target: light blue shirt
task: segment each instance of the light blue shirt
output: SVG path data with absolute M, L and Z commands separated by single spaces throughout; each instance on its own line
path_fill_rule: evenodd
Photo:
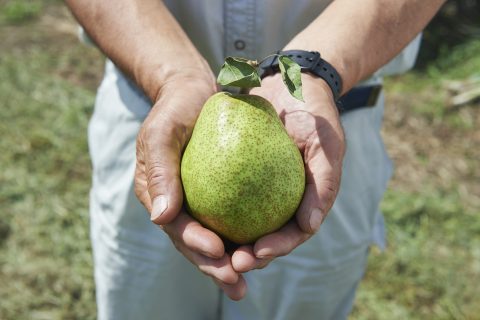
M 345 113 L 341 118 L 347 144 L 340 191 L 333 207 L 317 234 L 287 256 L 276 259 L 267 268 L 246 273 L 249 289 L 247 297 L 239 303 L 222 298 L 217 289 L 208 278 L 201 274 L 175 250 L 167 236 L 149 221 L 147 214 L 133 193 L 133 179 L 135 168 L 135 139 L 140 126 L 150 110 L 150 102 L 111 62 L 107 61 L 105 76 L 99 89 L 94 112 L 89 127 L 89 145 L 93 166 L 93 183 L 91 195 L 91 235 L 94 252 L 96 289 L 99 319 L 217 319 L 231 320 L 244 319 L 344 319 L 351 308 L 356 286 L 363 275 L 368 247 L 373 243 L 384 247 L 384 227 L 379 205 L 392 172 L 392 165 L 386 153 L 380 132 L 383 115 L 383 95 L 379 98 L 376 106 Z M 218 71 L 226 56 L 245 56 L 258 59 L 280 49 L 296 34 L 320 14 L 330 1 L 306 0 L 243 0 L 166 0 L 165 2 L 191 39 L 210 64 L 214 72 Z M 409 46 L 386 66 L 374 74 L 367 82 L 380 82 L 383 75 L 403 72 L 413 65 L 419 44 L 418 36 Z
M 181 25 L 192 41 L 210 64 L 214 73 L 218 73 L 220 67 L 223 63 L 226 56 L 243 56 L 253 59 L 260 59 L 282 48 L 297 34 L 316 18 L 333 1 L 329 0 L 259 0 L 210 0 L 206 1 L 190 0 L 166 0 L 165 3 Z M 379 76 L 404 72 L 412 67 L 415 61 L 421 38 L 417 37 L 412 43 L 387 65 L 374 75 Z

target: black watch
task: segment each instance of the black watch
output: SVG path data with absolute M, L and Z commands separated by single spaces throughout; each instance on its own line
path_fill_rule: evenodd
M 326 61 L 322 59 L 320 53 L 315 51 L 291 50 L 285 51 L 277 51 L 276 54 L 264 60 L 259 66 L 262 71 L 261 78 L 275 73 L 279 71 L 278 55 L 282 55 L 287 56 L 300 65 L 302 72 L 308 72 L 321 78 L 327 82 L 333 93 L 334 99 L 336 102 L 339 98 L 342 91 L 342 79 L 334 67 Z

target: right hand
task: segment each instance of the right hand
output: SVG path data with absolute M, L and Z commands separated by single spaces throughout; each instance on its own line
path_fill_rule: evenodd
M 232 255 L 232 263 L 236 272 L 247 272 L 251 270 L 264 268 L 272 261 L 278 257 L 287 255 L 315 234 L 335 201 L 340 185 L 342 166 L 345 149 L 345 139 L 338 112 L 331 89 L 324 80 L 308 74 L 302 74 L 303 94 L 305 102 L 301 102 L 291 96 L 283 82 L 281 75 L 278 73 L 263 79 L 261 87 L 253 88 L 249 93 L 261 96 L 271 102 L 281 119 L 287 132 L 296 144 L 302 155 L 305 165 L 305 171 L 306 183 L 303 198 L 297 210 L 295 217 L 280 229 L 260 238 L 252 245 L 245 245 L 238 248 Z
M 183 208 L 183 192 L 180 174 L 180 163 L 183 151 L 190 138 L 194 125 L 203 105 L 208 98 L 217 91 L 215 80 L 212 74 L 185 74 L 175 76 L 163 85 L 151 110 L 144 122 L 137 137 L 137 159 L 135 177 L 135 193 L 151 215 L 151 220 L 158 225 L 167 233 L 177 249 L 191 262 L 207 275 L 212 277 L 216 284 L 233 300 L 240 300 L 246 294 L 246 283 L 242 275 L 233 269 L 230 255 L 226 254 L 223 242 L 216 234 L 202 226 L 185 212 Z

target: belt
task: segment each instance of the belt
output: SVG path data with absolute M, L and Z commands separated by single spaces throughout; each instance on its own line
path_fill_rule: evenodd
M 361 108 L 368 107 L 372 107 L 376 105 L 379 96 L 382 90 L 382 85 L 372 85 L 370 86 L 361 86 L 353 88 L 341 97 L 337 102 L 337 106 L 340 113 L 343 113 Z

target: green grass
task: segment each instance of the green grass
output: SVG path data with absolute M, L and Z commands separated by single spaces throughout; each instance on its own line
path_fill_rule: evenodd
M 14 0 L 10 0 L 8 1 L 3 1 L 3 3 L 0 3 L 1 12 L 0 17 L 0 21 L 12 24 L 19 24 L 27 21 L 37 17 L 40 15 L 42 8 L 42 1 Z
M 457 80 L 466 80 L 469 78 L 476 78 L 480 77 L 480 40 L 473 40 L 459 46 L 452 50 L 443 53 L 434 63 L 430 63 L 425 71 L 414 71 L 404 75 L 392 78 L 386 80 L 386 86 L 390 93 L 400 93 L 408 97 L 416 115 L 420 115 L 432 122 L 437 121 L 447 121 L 456 129 L 465 129 L 470 130 L 474 129 L 474 125 L 469 117 L 457 112 L 452 112 L 447 108 L 443 107 L 448 100 L 447 82 Z
M 450 191 L 442 192 L 433 188 L 428 188 L 420 194 L 391 190 L 387 193 L 382 207 L 388 226 L 388 248 L 384 254 L 374 249 L 370 260 L 368 272 L 359 292 L 356 304 L 356 319 L 476 319 L 480 311 L 480 305 L 475 303 L 480 295 L 480 287 L 474 284 L 480 283 L 480 221 L 477 213 L 464 207 L 458 195 Z
M 478 165 L 478 128 L 480 113 L 478 102 L 452 111 L 444 106 L 449 97 L 445 87 L 445 80 L 463 80 L 480 75 L 480 41 L 475 40 L 456 48 L 452 53 L 430 64 L 426 72 L 417 71 L 385 81 L 388 90 L 386 120 L 386 136 L 395 135 L 408 142 L 415 157 L 402 156 L 406 151 L 397 152 L 396 167 L 419 173 L 430 172 L 420 178 L 395 176 L 382 204 L 387 226 L 388 246 L 385 252 L 374 249 L 371 254 L 367 273 L 358 293 L 352 319 L 478 319 L 480 312 L 480 227 L 480 171 Z M 395 121 L 396 114 L 401 114 L 405 119 Z M 431 145 L 427 141 L 438 141 L 440 145 Z M 394 150 L 396 146 L 387 143 Z
M 2 102 L 0 129 L 0 168 L 0 257 L 0 319 L 85 319 L 94 318 L 94 292 L 90 246 L 88 239 L 88 214 L 87 203 L 89 187 L 90 165 L 87 152 L 86 128 L 94 97 L 93 92 L 74 85 L 54 73 L 60 62 L 51 53 L 35 48 L 30 48 L 22 53 L 2 55 L 0 59 L 0 94 Z
M 86 141 L 86 130 L 94 99 L 94 89 L 101 73 L 101 56 L 93 50 L 82 47 L 73 36 L 38 27 L 38 21 L 23 18 L 7 29 L 0 28 L 0 38 L 10 40 L 0 43 L 0 99 L 1 103 L 0 136 L 0 319 L 95 319 L 95 309 L 91 250 L 88 235 L 88 196 L 91 170 Z M 480 67 L 480 46 L 477 40 L 457 49 L 430 66 L 425 73 L 415 72 L 388 80 L 389 99 L 407 120 L 396 120 L 388 111 L 386 117 L 387 135 L 399 135 L 416 152 L 412 158 L 395 158 L 398 169 L 406 168 L 417 173 L 428 172 L 417 181 L 396 175 L 382 205 L 388 227 L 388 247 L 384 253 L 373 248 L 365 278 L 358 293 L 352 319 L 478 319 L 480 312 L 480 225 L 478 149 L 474 147 L 477 141 L 479 112 L 478 105 L 467 106 L 455 113 L 447 112 L 443 106 L 447 97 L 441 84 L 444 79 L 464 79 L 478 74 Z M 40 10 L 37 17 L 57 6 L 45 0 L 39 2 Z M 422 121 L 421 132 L 410 132 L 408 119 Z M 420 143 L 438 135 L 443 145 L 436 146 Z M 2 16 L 14 15 L 4 10 Z M 28 3 L 24 0 L 7 3 Z

